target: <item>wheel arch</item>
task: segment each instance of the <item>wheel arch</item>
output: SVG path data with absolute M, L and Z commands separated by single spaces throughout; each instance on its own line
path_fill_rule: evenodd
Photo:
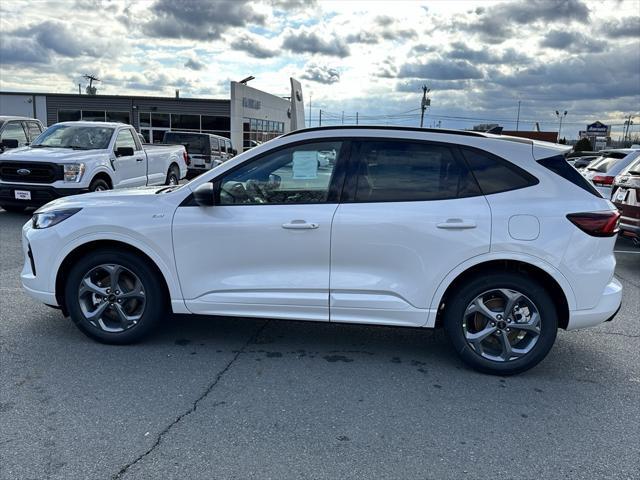
M 157 274 L 163 289 L 164 298 L 166 299 L 166 306 L 171 308 L 172 304 L 172 298 L 170 284 L 167 278 L 166 273 L 151 256 L 141 249 L 128 243 L 117 240 L 92 240 L 78 245 L 65 255 L 57 270 L 55 280 L 55 292 L 56 300 L 62 309 L 64 314 L 67 315 L 67 311 L 65 303 L 65 280 L 68 273 L 75 261 L 90 252 L 103 248 L 114 248 L 131 252 L 143 258 Z
M 113 184 L 113 180 L 109 174 L 105 171 L 100 171 L 96 173 L 95 173 L 91 179 L 89 183 L 90 186 L 96 179 L 101 179 L 105 180 L 108 184 L 110 189 L 113 189 L 114 185 Z
M 520 258 L 512 258 L 510 259 L 487 259 L 455 270 L 447 276 L 447 280 L 442 282 L 434 296 L 431 312 L 435 312 L 435 318 L 432 322 L 436 327 L 441 326 L 442 318 L 442 313 L 448 299 L 455 294 L 456 289 L 471 278 L 497 272 L 514 272 L 528 275 L 536 280 L 550 295 L 557 309 L 558 315 L 558 324 L 560 328 L 566 329 L 568 325 L 570 308 L 574 308 L 574 298 L 572 289 L 562 274 L 548 265 L 541 261 L 532 261 Z

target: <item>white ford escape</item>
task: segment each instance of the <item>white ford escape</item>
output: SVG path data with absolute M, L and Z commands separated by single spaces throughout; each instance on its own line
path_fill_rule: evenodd
M 85 334 L 104 343 L 133 343 L 147 334 L 167 312 L 420 327 L 444 326 L 456 351 L 467 364 L 486 373 L 510 374 L 524 371 L 541 361 L 553 345 L 558 328 L 573 329 L 592 326 L 611 319 L 621 306 L 622 286 L 614 277 L 615 258 L 612 253 L 620 215 L 563 157 L 565 146 L 471 132 L 384 127 L 332 127 L 296 131 L 259 146 L 181 186 L 86 194 L 57 200 L 38 210 L 22 230 L 25 259 L 21 282 L 33 297 L 63 310 Z

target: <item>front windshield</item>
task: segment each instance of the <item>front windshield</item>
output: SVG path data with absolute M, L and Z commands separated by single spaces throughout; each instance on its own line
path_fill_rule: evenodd
M 31 146 L 36 147 L 71 148 L 80 150 L 107 149 L 114 130 L 113 128 L 98 126 L 78 125 L 61 124 L 54 125 L 41 134 Z

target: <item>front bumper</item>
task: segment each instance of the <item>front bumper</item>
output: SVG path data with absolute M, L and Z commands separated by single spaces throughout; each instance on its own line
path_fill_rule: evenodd
M 571 330 L 595 326 L 601 323 L 612 320 L 620 308 L 622 299 L 622 285 L 617 279 L 613 278 L 606 286 L 602 295 L 596 306 L 590 309 L 570 311 L 567 330 Z
M 63 197 L 87 192 L 87 189 L 73 188 L 58 188 L 47 185 L 35 185 L 31 184 L 27 185 L 2 183 L 0 185 L 0 204 L 24 206 L 29 207 L 39 207 L 55 199 Z M 31 200 L 20 200 L 15 198 L 15 190 L 28 191 L 31 193 Z

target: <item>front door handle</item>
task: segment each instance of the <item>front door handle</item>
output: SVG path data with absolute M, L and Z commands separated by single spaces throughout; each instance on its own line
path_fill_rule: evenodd
M 289 229 L 294 229 L 298 230 L 303 229 L 316 229 L 320 226 L 316 223 L 308 223 L 304 220 L 293 220 L 289 223 L 282 224 L 282 228 Z
M 464 220 L 460 218 L 448 218 L 445 222 L 439 223 L 436 226 L 441 229 L 471 229 L 477 226 L 475 222 L 470 220 Z
M 145 159 L 142 158 L 136 158 L 136 162 L 141 162 Z

